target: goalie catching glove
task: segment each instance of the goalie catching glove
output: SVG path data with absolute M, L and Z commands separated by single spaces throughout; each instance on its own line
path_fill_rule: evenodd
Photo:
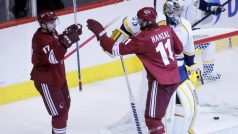
M 99 41 L 100 41 L 102 36 L 106 34 L 106 32 L 104 30 L 103 26 L 97 21 L 92 19 L 88 19 L 87 21 L 87 25 L 88 29 L 94 33 Z
M 59 35 L 59 41 L 62 46 L 63 44 L 64 49 L 65 47 L 66 49 L 71 47 L 73 43 L 78 42 L 79 40 L 79 35 L 83 34 L 82 33 L 82 25 L 78 24 L 75 24 L 71 25 L 64 30 L 62 34 Z

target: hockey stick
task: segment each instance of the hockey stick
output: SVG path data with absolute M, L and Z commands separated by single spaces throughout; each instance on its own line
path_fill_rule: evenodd
M 157 0 L 154 0 L 154 8 L 156 11 Z
M 76 42 L 77 56 L 77 60 L 78 72 L 79 86 L 79 90 L 82 91 L 82 83 L 81 76 L 80 65 L 79 48 L 78 42 Z M 77 4 L 76 0 L 73 0 L 73 4 L 74 14 L 74 21 L 76 25 L 77 23 Z
M 209 14 L 205 16 L 198 21 L 193 24 L 192 27 L 193 28 L 197 25 L 203 21 L 211 15 L 213 14 Z M 222 4 L 222 7 L 229 3 L 230 2 L 232 1 L 230 0 L 226 1 L 226 2 Z
M 126 81 L 127 86 L 129 94 L 129 98 L 131 105 L 132 110 L 135 121 L 136 126 L 138 134 L 142 134 L 142 131 L 140 123 L 139 118 L 137 111 L 134 97 L 132 93 L 128 77 L 125 66 L 124 60 L 122 56 L 120 56 L 123 69 L 124 74 Z

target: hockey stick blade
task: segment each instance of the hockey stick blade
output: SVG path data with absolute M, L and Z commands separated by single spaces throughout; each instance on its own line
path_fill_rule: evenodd
M 132 107 L 133 114 L 135 121 L 138 134 L 142 134 L 141 126 L 140 123 L 139 119 L 136 108 L 135 103 L 131 102 L 131 109 Z

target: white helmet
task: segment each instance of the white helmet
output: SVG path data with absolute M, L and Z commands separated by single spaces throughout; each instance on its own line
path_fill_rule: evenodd
M 181 0 L 167 0 L 164 5 L 163 7 L 163 11 L 165 15 L 171 19 L 172 19 L 172 21 L 176 24 L 178 24 L 180 21 L 180 17 L 182 13 L 183 9 L 183 4 Z

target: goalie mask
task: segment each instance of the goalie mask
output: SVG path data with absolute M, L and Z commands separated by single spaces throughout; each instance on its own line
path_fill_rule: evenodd
M 153 27 L 158 24 L 156 24 L 157 13 L 155 9 L 151 7 L 146 7 L 141 9 L 137 12 L 138 24 L 140 25 L 140 29 L 143 30 L 148 28 Z
M 171 23 L 170 21 L 176 25 L 180 23 L 181 21 L 180 22 L 180 17 L 182 13 L 183 9 L 183 5 L 181 0 L 167 0 L 164 5 L 163 7 L 163 11 L 166 16 L 170 19 L 169 22 L 170 23 Z
M 54 32 L 56 27 L 56 21 L 58 18 L 55 14 L 54 12 L 50 11 L 43 11 L 43 12 L 39 14 L 37 20 L 38 18 L 38 21 L 41 27 L 49 32 Z

